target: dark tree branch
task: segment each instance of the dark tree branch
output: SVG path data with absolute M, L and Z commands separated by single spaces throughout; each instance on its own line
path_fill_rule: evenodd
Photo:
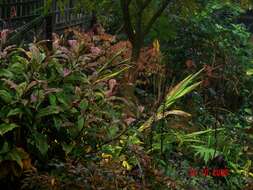
M 136 40 L 140 40 L 140 39 L 142 35 L 142 17 L 144 9 L 142 9 L 142 1 L 141 4 L 139 6 L 138 13 L 137 11 L 136 26 L 136 32 L 135 39 L 136 37 L 135 42 Z
M 134 32 L 131 21 L 131 17 L 129 11 L 129 6 L 131 2 L 131 0 L 121 0 L 121 7 L 123 15 L 124 22 L 125 28 L 125 30 L 130 41 L 132 44 L 134 41 Z
M 148 34 L 153 25 L 156 21 L 161 15 L 163 12 L 167 7 L 171 1 L 172 0 L 164 0 L 162 4 L 158 10 L 157 10 L 148 23 L 145 30 L 144 31 L 144 35 Z M 146 0 L 148 1 L 150 0 Z

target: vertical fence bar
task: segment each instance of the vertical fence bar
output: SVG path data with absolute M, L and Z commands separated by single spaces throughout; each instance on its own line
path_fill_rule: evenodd
M 45 19 L 46 26 L 45 27 L 46 40 L 48 40 L 47 42 L 47 46 L 49 50 L 52 50 L 52 40 L 53 24 L 53 16 L 51 15 L 55 14 L 53 12 L 53 6 L 51 5 L 50 9 L 47 11 L 49 11 L 46 16 Z M 55 0 L 53 0 L 52 4 L 54 4 Z

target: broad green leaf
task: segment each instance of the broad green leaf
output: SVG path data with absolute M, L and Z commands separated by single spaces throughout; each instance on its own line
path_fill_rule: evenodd
M 16 128 L 20 126 L 16 125 L 17 124 L 11 124 L 3 123 L 5 124 L 1 124 L 0 127 L 0 134 L 1 136 L 10 131 L 11 131 Z
M 253 69 L 248 69 L 246 73 L 246 74 L 250 76 L 253 75 Z
M 252 114 L 252 110 L 249 108 L 245 108 L 244 111 L 249 114 Z
M 83 129 L 84 125 L 84 117 L 82 116 L 80 116 L 78 117 L 77 128 L 79 132 Z
M 84 111 L 88 108 L 88 104 L 89 105 L 87 100 L 85 99 L 84 99 L 80 102 L 79 107 Z
M 56 106 L 56 96 L 52 94 L 49 94 L 49 101 L 52 106 Z
M 69 106 L 68 100 L 67 96 L 63 93 L 59 93 L 55 96 L 57 96 L 57 100 L 65 106 Z
M 42 155 L 46 155 L 47 152 L 49 148 L 49 146 L 47 142 L 47 137 L 45 135 L 38 133 L 37 132 L 34 136 L 36 144 L 36 146 Z
M 38 118 L 44 117 L 46 116 L 60 113 L 61 109 L 59 106 L 48 106 L 48 107 L 40 109 L 36 116 Z
M 0 153 L 1 154 L 5 154 L 10 151 L 9 146 L 7 141 L 6 140 L 1 148 Z

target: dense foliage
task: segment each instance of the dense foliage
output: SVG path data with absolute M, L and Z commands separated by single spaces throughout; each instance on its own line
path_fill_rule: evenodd
M 6 45 L 10 31 L 1 31 L 0 52 L 0 183 L 8 189 L 159 189 L 246 189 L 253 189 L 253 172 L 252 168 L 253 148 L 252 134 L 253 114 L 252 94 L 253 86 L 252 70 L 253 51 L 250 39 L 251 35 L 243 24 L 237 24 L 238 17 L 244 12 L 243 8 L 249 7 L 250 2 L 214 1 L 182 1 L 177 4 L 172 1 L 153 1 L 121 1 L 112 5 L 110 0 L 106 0 L 99 4 L 85 0 L 76 5 L 92 11 L 99 21 L 105 25 L 107 30 L 120 35 L 109 35 L 101 25 L 96 24 L 89 30 L 68 29 L 61 35 L 54 34 L 53 48 L 49 50 L 45 41 L 33 42 L 21 47 Z M 133 31 L 121 32 L 121 24 L 126 21 L 124 10 L 130 13 L 129 18 L 132 22 Z M 138 56 L 134 53 L 137 37 L 142 38 L 138 48 Z M 153 24 L 144 35 L 141 31 L 150 24 L 150 20 Z M 152 20 L 158 9 L 163 8 L 154 22 Z M 141 20 L 137 17 L 138 13 L 142 15 Z M 134 72 L 134 79 L 129 79 Z M 64 1 L 60 4 L 64 9 Z M 128 3 L 127 10 L 123 7 Z

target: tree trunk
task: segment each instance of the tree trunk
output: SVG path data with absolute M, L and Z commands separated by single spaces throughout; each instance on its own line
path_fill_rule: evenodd
M 140 40 L 135 40 L 137 41 L 133 43 L 132 46 L 132 53 L 131 58 L 133 62 L 137 62 L 139 58 L 142 46 L 142 39 L 138 39 Z
M 132 102 L 137 105 L 138 103 L 138 99 L 135 94 L 135 82 L 137 78 L 138 74 L 138 64 L 137 64 L 139 59 L 142 45 L 142 41 L 140 40 L 139 40 L 132 45 L 132 49 L 131 62 L 133 63 L 133 67 L 129 69 L 125 76 L 125 78 L 122 84 L 123 89 L 122 87 L 124 97 Z
M 128 73 L 127 74 L 127 82 L 130 83 L 135 83 L 136 77 L 137 79 L 138 69 L 138 63 L 141 51 L 142 46 L 143 42 L 142 44 L 142 39 L 138 39 L 140 40 L 136 40 L 132 45 L 132 49 L 131 62 L 133 63 L 133 67 L 129 69 Z

